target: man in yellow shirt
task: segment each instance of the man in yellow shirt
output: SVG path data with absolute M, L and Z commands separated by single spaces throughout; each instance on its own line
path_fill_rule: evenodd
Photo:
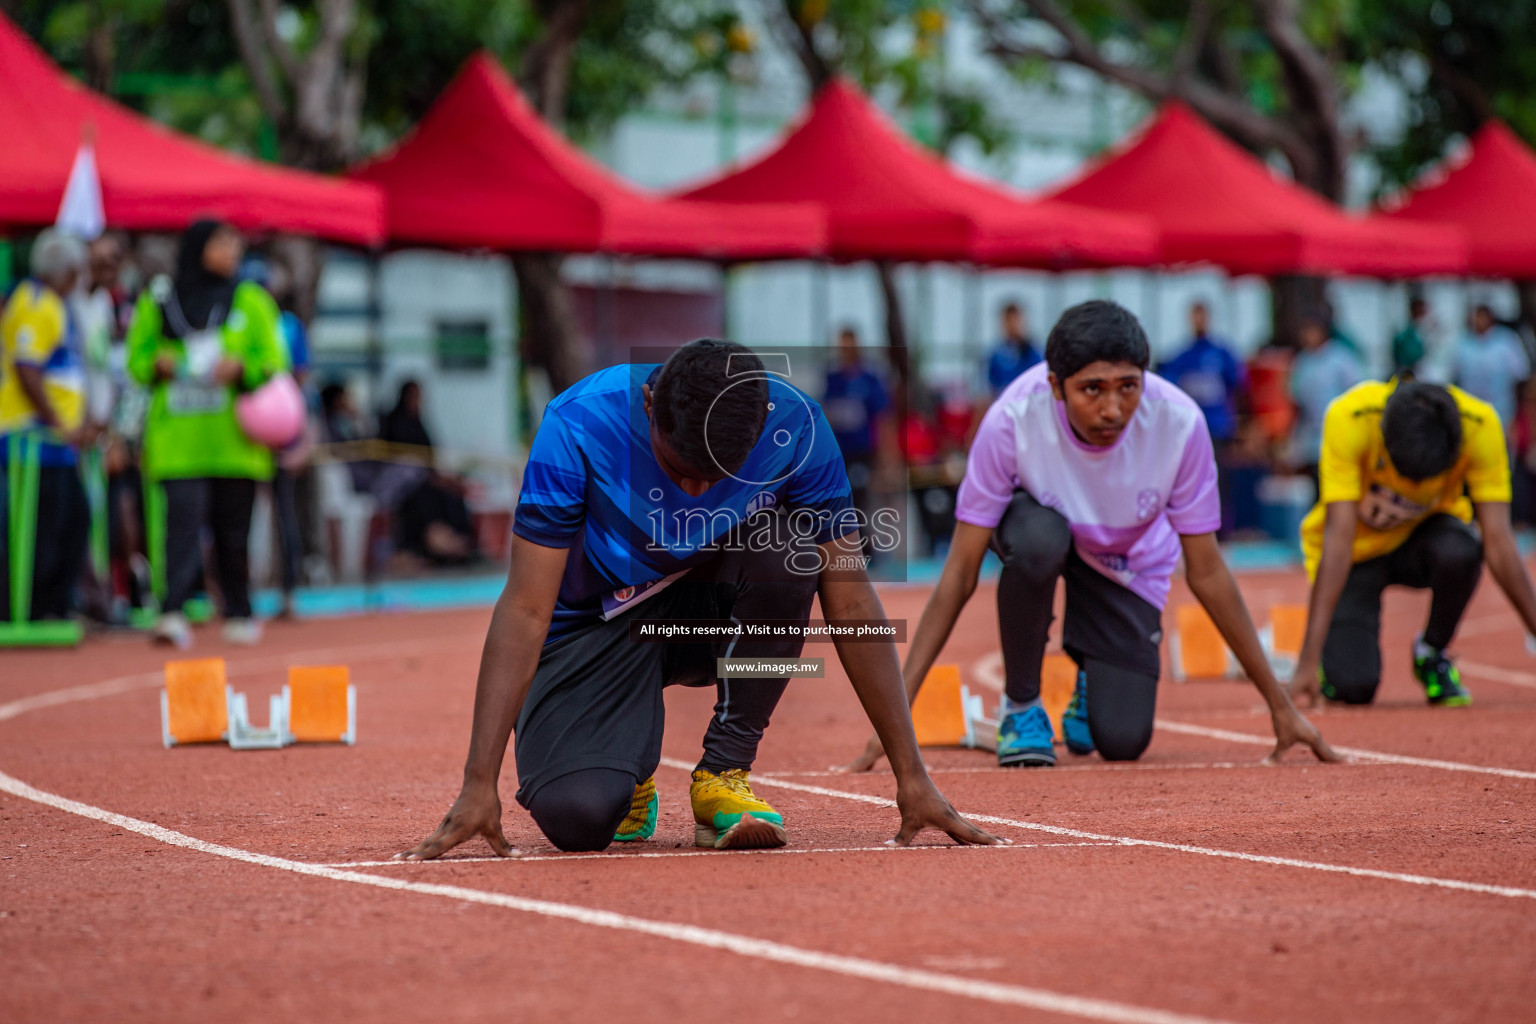
M 1536 633 L 1536 592 L 1521 560 L 1510 524 L 1510 472 L 1502 425 L 1492 406 L 1456 388 L 1396 381 L 1361 383 L 1330 404 L 1325 417 L 1320 466 L 1320 500 L 1302 525 L 1302 539 L 1312 586 L 1306 634 L 1291 690 L 1357 705 L 1371 702 L 1380 682 L 1381 664 L 1379 639 L 1382 590 L 1391 584 L 1432 590 L 1430 615 L 1413 651 L 1414 672 L 1432 705 L 1459 706 L 1472 701 L 1446 651 L 1478 583 L 1484 561 L 1532 633 Z
M 0 467 L 8 466 L 12 438 L 24 434 L 41 436 L 31 620 L 60 619 L 70 614 L 72 589 L 81 572 L 88 545 L 89 507 L 78 470 L 75 446 L 80 442 L 85 410 L 85 383 L 80 340 L 63 296 L 70 294 L 86 264 L 86 249 L 78 240 L 51 230 L 40 233 L 32 248 L 32 277 L 19 284 L 0 313 Z M 7 567 L 0 604 L 9 618 L 9 579 Z

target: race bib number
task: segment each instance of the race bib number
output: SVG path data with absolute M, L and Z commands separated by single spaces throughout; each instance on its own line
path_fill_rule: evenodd
M 223 412 L 229 399 L 229 389 L 223 385 L 179 380 L 168 385 L 166 409 L 172 415 L 207 415 Z
M 1386 531 L 1421 520 L 1429 512 L 1428 508 L 1378 484 L 1372 484 L 1359 504 L 1359 514 L 1361 521 L 1371 528 L 1380 531 Z

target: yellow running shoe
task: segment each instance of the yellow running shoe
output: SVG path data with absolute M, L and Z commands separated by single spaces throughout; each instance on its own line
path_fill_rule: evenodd
M 695 846 L 719 849 L 742 849 L 785 846 L 787 839 L 780 814 L 753 793 L 749 781 L 749 770 L 729 769 L 717 774 L 699 768 L 693 772 L 690 795 L 695 821 Z
M 613 838 L 614 842 L 630 842 L 648 839 L 654 834 L 657 823 L 659 800 L 653 775 L 635 786 L 631 809 L 620 825 Z

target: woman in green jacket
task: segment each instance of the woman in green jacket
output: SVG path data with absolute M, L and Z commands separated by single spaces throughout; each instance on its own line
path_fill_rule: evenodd
M 158 277 L 139 298 L 127 340 L 129 374 L 153 391 L 144 432 L 143 471 L 149 486 L 163 486 L 166 513 L 164 559 L 165 598 L 154 640 L 190 648 L 192 635 L 182 609 L 199 581 L 202 528 L 212 533 L 219 586 L 223 597 L 226 642 L 249 644 L 259 641 L 260 629 L 251 612 L 248 543 L 257 482 L 272 478 L 273 452 L 243 435 L 235 416 L 235 397 L 258 387 L 286 368 L 287 359 L 279 328 L 279 311 L 272 297 L 256 283 L 236 281 L 245 243 L 235 227 L 204 219 L 193 224 L 182 236 L 174 280 Z

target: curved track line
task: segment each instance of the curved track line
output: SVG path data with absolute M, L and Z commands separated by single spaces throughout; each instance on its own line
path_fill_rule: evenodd
M 963 815 L 970 820 L 1125 846 L 1152 848 L 1267 865 L 1296 868 L 1514 898 L 1536 898 L 1536 890 L 1387 871 L 1289 858 L 1122 836 L 1100 834 L 1054 825 L 962 811 Z M 768 774 L 753 777 L 762 784 L 817 795 L 839 798 L 883 807 L 896 808 L 896 801 L 883 797 L 792 782 Z M 664 757 L 661 763 L 668 767 L 691 771 L 692 764 Z

